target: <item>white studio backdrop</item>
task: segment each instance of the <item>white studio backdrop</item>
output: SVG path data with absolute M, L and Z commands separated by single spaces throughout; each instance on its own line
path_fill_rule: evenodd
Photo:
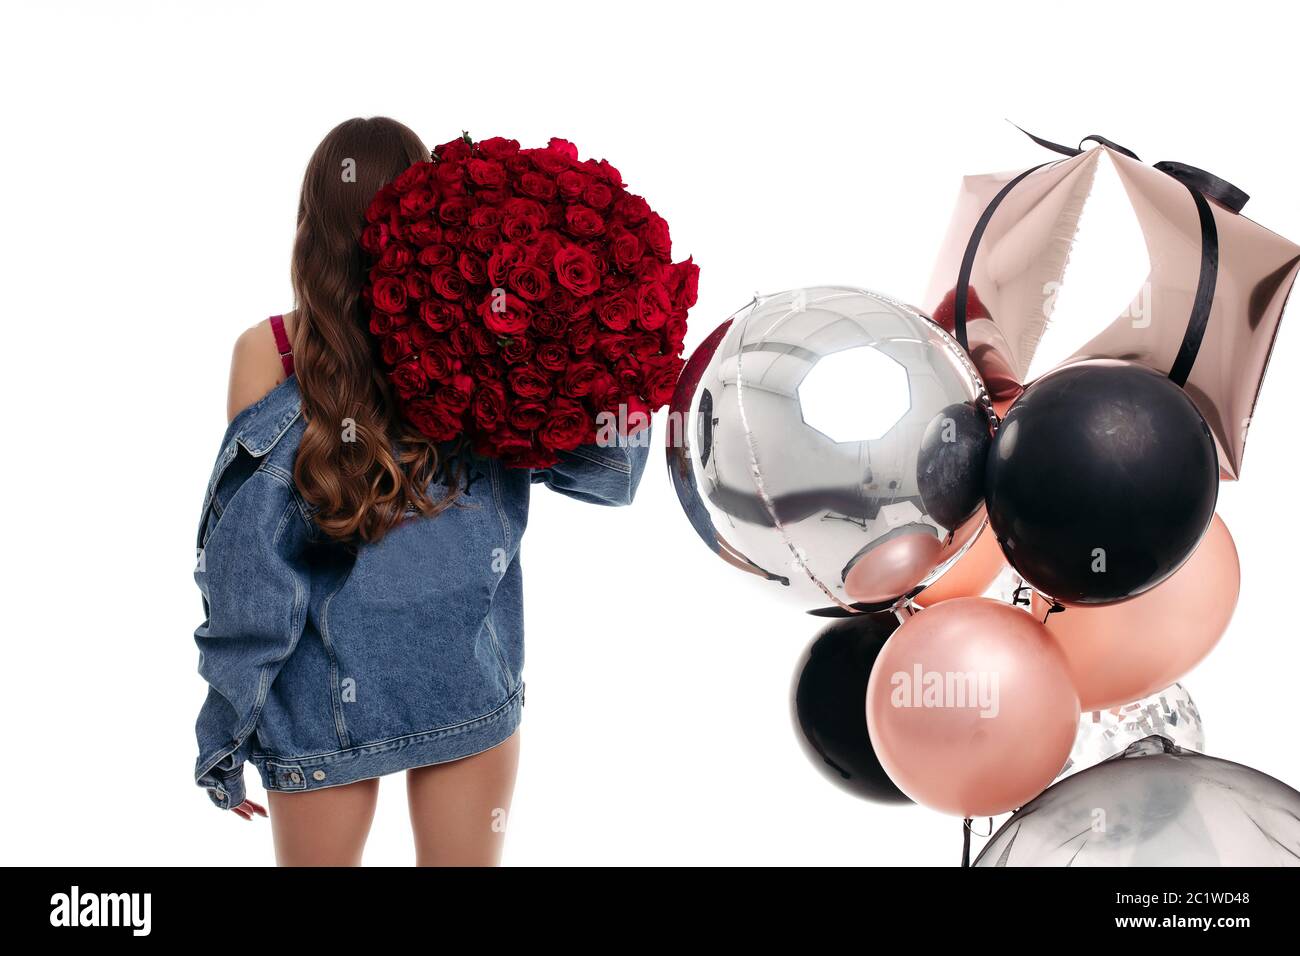
M 1299 132 L 1291 103 L 1297 12 L 1274 4 L 1233 4 L 1235 46 L 1210 31 L 1196 5 L 654 3 L 518 3 L 50 4 L 0 13 L 5 293 L 3 519 L 4 728 L 3 862 L 38 864 L 265 864 L 273 861 L 269 826 L 218 812 L 191 782 L 194 718 L 203 695 L 192 632 L 202 616 L 191 568 L 198 505 L 223 429 L 229 350 L 242 329 L 290 306 L 287 268 L 300 174 L 318 139 L 349 115 L 391 114 L 435 145 L 466 131 L 541 144 L 555 134 L 613 162 L 671 223 L 676 256 L 694 255 L 703 272 L 688 347 L 758 292 L 824 283 L 856 284 L 915 302 L 922 297 L 962 174 L 1025 167 L 1050 159 L 1004 119 L 1062 143 L 1100 132 L 1151 159 L 1178 159 L 1217 172 L 1254 195 L 1245 213 L 1286 236 L 1300 238 Z M 830 787 L 798 751 L 787 709 L 791 672 L 817 625 L 720 562 L 698 541 L 678 507 L 656 449 L 634 508 L 605 511 L 537 491 L 524 551 L 529 650 L 522 764 L 506 853 L 507 864 L 956 864 L 960 822 L 919 808 L 869 806 Z M 1253 427 L 1241 484 L 1223 486 L 1219 505 L 1242 553 L 1242 602 L 1221 646 L 1185 680 L 1205 720 L 1209 751 L 1300 785 L 1295 701 L 1300 649 L 1294 617 L 1300 329 L 1284 321 Z M 401 777 L 386 780 L 366 861 L 403 864 L 412 860 Z

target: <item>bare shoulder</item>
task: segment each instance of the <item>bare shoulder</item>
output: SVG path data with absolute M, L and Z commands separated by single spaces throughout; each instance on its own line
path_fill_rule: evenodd
M 234 346 L 231 362 L 227 406 L 228 420 L 232 420 L 241 411 L 261 399 L 286 378 L 269 320 L 263 320 L 240 334 Z M 286 317 L 286 330 L 291 332 L 290 318 Z

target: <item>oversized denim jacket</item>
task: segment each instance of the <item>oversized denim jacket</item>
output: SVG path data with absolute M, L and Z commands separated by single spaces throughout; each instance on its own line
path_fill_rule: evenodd
M 331 541 L 319 530 L 292 480 L 293 464 L 304 426 L 296 380 L 292 377 L 230 422 L 207 488 L 199 528 L 196 578 L 207 617 L 194 634 L 200 651 L 199 671 L 210 686 L 196 724 L 199 752 L 194 778 L 218 807 L 231 808 L 244 801 L 243 764 L 252 761 L 268 790 L 298 791 L 332 786 L 477 753 L 506 740 L 518 724 L 522 702 L 523 630 L 520 543 L 526 525 L 531 484 L 539 482 L 574 498 L 605 505 L 630 504 L 644 468 L 648 435 L 638 435 L 628 447 L 583 446 L 547 470 L 506 469 L 494 460 L 473 458 L 460 503 L 431 518 L 412 516 L 376 543 L 349 548 Z

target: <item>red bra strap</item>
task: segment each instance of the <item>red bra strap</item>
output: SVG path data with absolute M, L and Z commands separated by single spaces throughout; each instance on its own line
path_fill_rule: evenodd
M 283 315 L 273 315 L 269 320 L 275 339 L 276 344 L 286 376 L 292 376 L 294 372 L 294 361 L 290 342 L 284 326 Z

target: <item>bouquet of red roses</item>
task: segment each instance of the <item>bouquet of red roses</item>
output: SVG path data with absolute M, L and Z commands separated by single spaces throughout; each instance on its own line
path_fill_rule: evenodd
M 698 267 L 690 260 L 673 264 L 668 224 L 641 197 L 627 191 L 618 171 L 606 161 L 580 160 L 574 144 L 554 138 L 545 149 L 521 149 L 518 142 L 500 137 L 472 143 L 467 136 L 435 148 L 430 162 L 416 163 L 379 192 L 371 204 L 360 242 L 371 263 L 364 298 L 370 309 L 369 325 L 404 417 L 435 442 L 466 436 L 474 451 L 516 467 L 546 467 L 562 452 L 607 437 L 614 422 L 622 435 L 635 430 L 669 400 L 681 367 L 687 312 L 697 299 Z

